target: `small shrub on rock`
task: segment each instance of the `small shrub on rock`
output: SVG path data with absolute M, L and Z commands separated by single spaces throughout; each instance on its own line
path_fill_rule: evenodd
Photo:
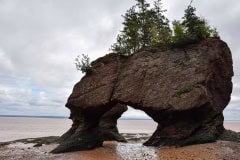
M 83 73 L 89 74 L 93 72 L 93 70 L 90 63 L 90 57 L 89 59 L 88 55 L 83 54 L 80 56 L 79 54 L 75 60 L 75 64 L 78 71 L 79 70 Z

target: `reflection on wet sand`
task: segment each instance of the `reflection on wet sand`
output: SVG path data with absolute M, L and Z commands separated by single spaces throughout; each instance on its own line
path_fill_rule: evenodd
M 108 141 L 104 142 L 103 147 L 88 151 L 81 151 L 73 153 L 66 153 L 68 154 L 75 155 L 71 158 L 75 158 L 91 160 L 144 160 L 155 160 L 159 159 L 157 153 L 157 149 L 150 147 L 143 146 L 141 143 L 119 143 L 111 141 Z
M 128 160 L 157 160 L 158 158 L 157 151 L 158 150 L 152 147 L 148 147 L 144 146 L 140 143 L 121 143 L 113 142 L 107 141 L 109 142 L 104 142 L 103 147 L 95 149 L 91 151 L 83 151 L 75 152 L 74 154 L 70 153 L 67 154 L 75 155 L 71 157 L 75 159 L 77 159 L 98 160 L 107 160 L 105 159 L 112 160 L 123 160 L 121 159 Z
M 136 134 L 130 133 L 124 133 L 123 136 L 127 139 L 128 143 L 122 143 L 114 141 L 104 141 L 103 146 L 92 150 L 80 151 L 67 153 L 59 154 L 57 155 L 62 155 L 65 159 L 72 160 L 76 160 L 80 159 L 87 160 L 155 160 L 159 159 L 158 156 L 158 150 L 157 148 L 144 146 L 141 144 L 144 142 L 150 137 L 150 133 L 140 133 Z M 45 152 L 49 152 L 51 150 L 45 150 Z
M 49 153 L 57 144 L 44 145 L 40 147 L 33 147 L 34 144 L 27 144 L 16 142 L 6 145 L 0 145 L 0 159 L 9 160 L 27 160 L 25 159 L 34 160 L 97 160 L 171 160 L 175 159 L 182 160 L 202 160 L 206 159 L 217 160 L 221 159 L 232 160 L 239 159 L 240 155 L 240 148 L 239 143 L 235 142 L 220 141 L 215 143 L 203 144 L 195 145 L 177 148 L 173 147 L 155 148 L 143 146 L 140 142 L 119 143 L 115 142 L 104 142 L 103 147 L 97 148 L 93 150 L 85 151 L 72 152 L 59 154 L 53 154 Z
M 125 160 L 155 160 L 159 159 L 157 154 L 157 150 L 156 149 L 152 147 L 148 147 L 144 146 L 143 145 L 139 143 L 133 144 L 122 143 L 118 143 L 116 146 L 116 153 L 118 157 L 120 157 Z
M 225 152 L 223 147 L 227 144 L 221 142 L 195 145 L 178 148 L 172 147 L 155 148 L 151 147 L 144 146 L 140 143 L 120 143 L 109 141 L 104 143 L 103 147 L 99 148 L 89 151 L 83 151 L 68 153 L 68 154 L 73 160 L 77 159 L 92 160 L 163 160 L 171 160 L 175 159 L 182 160 L 201 160 L 206 159 L 217 160 L 221 158 L 221 154 Z

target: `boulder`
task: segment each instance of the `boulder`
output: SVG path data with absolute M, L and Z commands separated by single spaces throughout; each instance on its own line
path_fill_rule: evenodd
M 59 146 L 59 148 L 64 148 L 58 152 L 87 149 L 101 146 L 103 139 L 101 118 L 106 113 L 121 104 L 124 106 L 128 105 L 143 111 L 158 123 L 158 127 L 149 140 L 143 144 L 151 146 L 178 145 L 178 146 L 215 141 L 224 132 L 223 121 L 223 111 L 229 102 L 232 89 L 232 80 L 233 72 L 231 52 L 226 43 L 218 39 L 210 38 L 197 43 L 190 45 L 184 48 L 177 48 L 166 50 L 155 48 L 141 50 L 128 57 L 123 57 L 116 54 L 110 54 L 98 59 L 92 63 L 93 72 L 84 76 L 74 87 L 73 91 L 68 100 L 66 106 L 70 109 L 73 122 L 74 133 L 70 136 L 67 136 Z M 114 120 L 110 128 L 116 128 L 116 121 Z M 120 117 L 119 114 L 112 119 Z M 88 138 L 93 138 L 87 142 Z

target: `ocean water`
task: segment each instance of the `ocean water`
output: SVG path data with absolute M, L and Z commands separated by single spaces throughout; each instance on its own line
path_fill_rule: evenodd
M 72 122 L 68 119 L 54 118 L 39 118 L 13 117 L 0 117 L 0 142 L 12 141 L 13 140 L 27 138 L 32 138 L 48 136 L 59 136 L 66 132 L 71 126 Z M 153 133 L 158 125 L 153 121 L 151 120 L 118 120 L 118 126 L 120 133 Z M 225 128 L 240 132 L 240 122 L 238 121 L 228 121 L 224 123 Z

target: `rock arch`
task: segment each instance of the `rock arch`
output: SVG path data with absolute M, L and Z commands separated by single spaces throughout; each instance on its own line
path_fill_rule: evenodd
M 158 127 L 149 140 L 143 144 L 151 146 L 174 145 L 185 145 L 215 141 L 224 130 L 223 123 L 223 116 L 222 112 L 229 102 L 232 89 L 232 84 L 231 80 L 233 73 L 231 53 L 226 43 L 218 39 L 211 38 L 203 41 L 197 44 L 190 45 L 183 49 L 172 49 L 164 51 L 157 49 L 142 50 L 129 57 L 122 57 L 116 54 L 110 54 L 98 59 L 92 63 L 92 68 L 94 72 L 85 76 L 74 86 L 73 91 L 68 100 L 66 106 L 70 109 L 73 122 L 72 128 L 61 137 L 61 143 L 53 152 L 55 153 L 86 149 L 90 149 L 101 146 L 104 138 L 102 133 L 105 131 L 105 135 L 109 134 L 117 140 L 124 140 L 116 136 L 118 133 L 116 125 L 102 127 L 101 121 L 105 120 L 115 120 L 126 110 L 126 104 L 143 111 L 158 123 Z

